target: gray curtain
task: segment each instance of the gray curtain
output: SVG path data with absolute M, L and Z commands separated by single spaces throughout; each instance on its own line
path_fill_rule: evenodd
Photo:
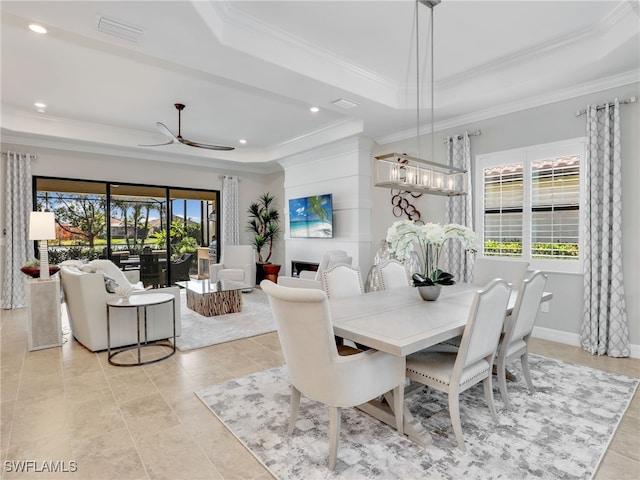
M 470 169 L 471 165 L 470 142 L 468 131 L 461 136 L 449 137 L 447 144 L 449 165 L 458 168 L 466 169 L 468 173 L 465 178 L 456 178 L 457 185 L 455 185 L 455 190 L 463 190 L 462 182 L 466 182 L 466 190 L 469 195 L 450 197 L 446 199 L 445 223 L 456 223 L 473 229 L 471 176 Z M 460 241 L 448 240 L 443 250 L 444 256 L 444 270 L 454 275 L 457 282 L 471 282 L 473 267 L 473 254 L 466 252 Z
M 612 104 L 598 110 L 597 106 L 588 106 L 587 112 L 586 193 L 586 199 L 584 203 L 585 228 L 584 265 L 584 309 L 581 336 L 581 346 L 592 354 L 626 357 L 630 355 L 628 325 L 625 307 L 622 264 L 622 239 L 621 222 L 622 190 L 619 105 L 617 98 Z
M 34 257 L 33 242 L 28 240 L 28 229 L 29 215 L 32 209 L 32 186 L 31 163 L 34 155 L 8 152 L 5 183 L 6 201 L 5 205 L 6 225 L 6 252 L 3 264 L 1 308 L 8 309 L 25 307 L 27 303 L 26 294 L 26 283 L 27 277 L 20 270 L 27 260 Z
M 222 241 L 221 246 L 223 250 L 225 245 L 236 245 L 240 243 L 239 226 L 239 200 L 238 185 L 239 181 L 238 177 L 232 176 L 224 176 L 222 182 Z

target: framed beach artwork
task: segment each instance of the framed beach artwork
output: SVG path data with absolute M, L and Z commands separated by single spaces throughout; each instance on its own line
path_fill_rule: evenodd
M 289 200 L 289 216 L 290 238 L 333 238 L 333 225 L 332 194 L 319 195 L 299 198 Z

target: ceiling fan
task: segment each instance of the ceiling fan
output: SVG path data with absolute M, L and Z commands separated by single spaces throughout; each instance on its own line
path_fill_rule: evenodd
M 216 145 L 202 143 L 196 142 L 183 138 L 181 134 L 181 113 L 185 106 L 184 104 L 178 103 L 173 104 L 178 111 L 178 134 L 176 135 L 165 125 L 160 122 L 156 122 L 157 127 L 166 135 L 172 138 L 168 142 L 157 144 L 151 144 L 139 145 L 147 147 L 169 145 L 178 142 L 188 146 L 212 150 L 225 151 L 235 150 L 235 147 Z

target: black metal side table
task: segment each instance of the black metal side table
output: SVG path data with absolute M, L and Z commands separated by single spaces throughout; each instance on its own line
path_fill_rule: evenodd
M 165 359 L 173 355 L 176 350 L 176 327 L 175 304 L 175 295 L 164 293 L 151 293 L 149 294 L 132 295 L 128 298 L 113 298 L 107 300 L 107 329 L 108 361 L 111 365 L 118 366 L 139 366 L 154 363 Z M 119 348 L 112 353 L 111 345 L 110 316 L 110 310 L 113 308 L 135 308 L 137 317 L 137 344 L 132 345 Z M 159 340 L 147 341 L 147 307 L 164 304 L 165 303 L 171 303 L 173 319 L 173 344 L 167 340 Z M 141 348 L 149 346 L 166 346 L 172 348 L 168 354 L 161 357 L 143 362 L 141 358 Z M 137 363 L 122 363 L 112 360 L 116 355 L 137 348 L 138 354 Z M 141 341 L 141 322 L 144 322 L 144 341 Z

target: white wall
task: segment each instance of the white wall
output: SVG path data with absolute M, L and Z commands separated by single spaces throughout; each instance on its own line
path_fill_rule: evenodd
M 482 135 L 471 138 L 472 160 L 477 155 L 586 136 L 586 121 L 584 116 L 576 117 L 575 112 L 584 108 L 589 104 L 600 104 L 618 98 L 626 98 L 639 95 L 640 83 L 626 86 L 468 124 L 437 132 L 435 136 L 435 161 L 446 163 L 446 146 L 441 142 L 449 135 L 480 130 Z M 640 235 L 640 152 L 640 102 L 621 106 L 621 116 L 623 191 L 623 246 L 625 297 L 630 328 L 630 337 L 635 356 L 640 355 L 640 255 L 638 246 Z M 555 294 L 548 313 L 540 313 L 537 324 L 547 336 L 555 331 L 560 331 L 557 339 L 577 344 L 582 320 L 583 290 L 583 275 L 549 274 L 548 289 Z M 390 223 L 395 219 L 391 212 L 389 190 L 372 187 L 372 203 L 374 214 L 372 221 L 372 234 L 374 239 L 383 238 Z M 423 220 L 440 222 L 444 220 L 444 201 L 442 197 L 426 195 L 415 201 L 416 207 L 421 211 Z M 415 138 L 392 144 L 374 146 L 374 155 L 391 152 L 415 154 L 416 142 Z M 426 137 L 420 141 L 422 146 L 430 146 L 430 140 Z
M 371 183 L 370 164 L 372 142 L 364 139 L 350 138 L 312 151 L 290 157 L 281 161 L 285 171 L 285 178 L 286 258 L 285 275 L 291 275 L 291 260 L 306 261 L 318 263 L 326 250 L 345 250 L 353 259 L 353 264 L 361 267 L 363 276 L 367 274 L 370 265 L 371 249 L 371 234 L 370 187 Z M 288 199 L 332 193 L 334 238 L 328 239 L 309 238 L 290 238 L 288 222 Z

